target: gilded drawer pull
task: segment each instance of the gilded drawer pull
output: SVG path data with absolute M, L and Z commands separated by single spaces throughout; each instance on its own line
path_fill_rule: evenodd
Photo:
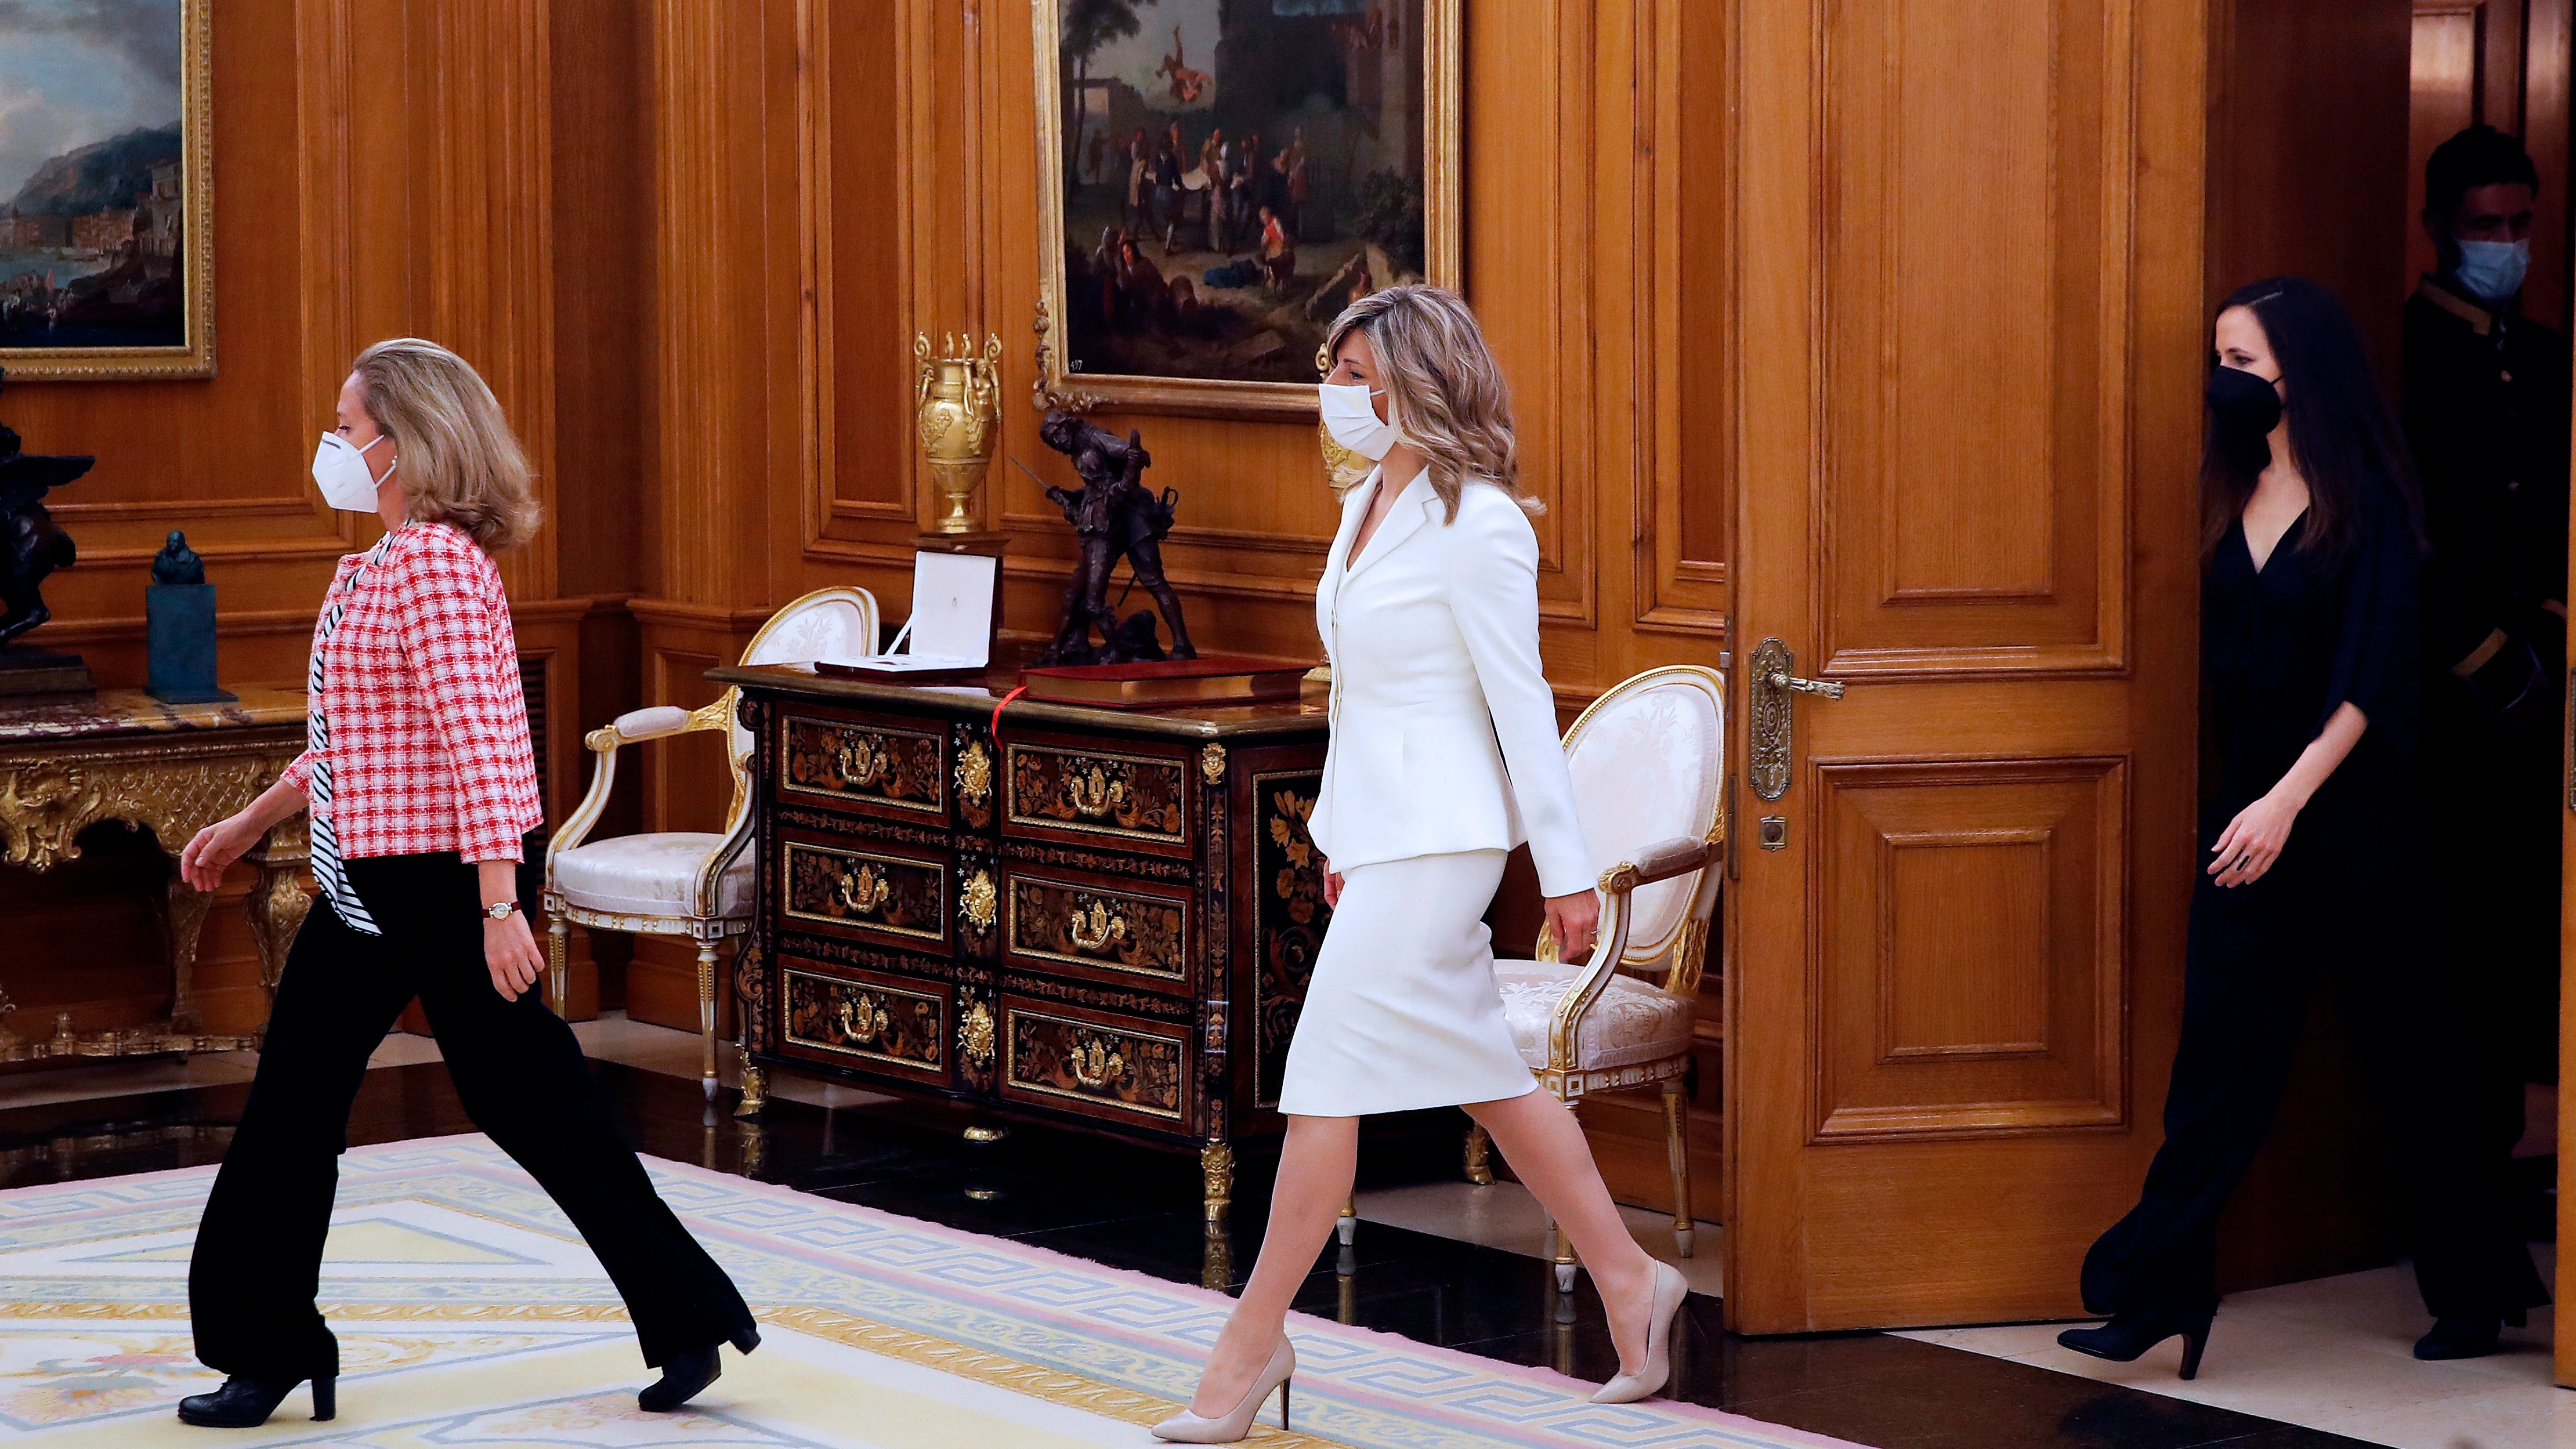
M 1126 796 L 1126 782 L 1122 779 L 1110 779 L 1099 766 L 1095 765 L 1085 774 L 1068 774 L 1064 781 L 1064 792 L 1077 813 L 1087 818 L 1097 819 L 1106 816 L 1123 804 Z
M 964 1014 L 959 1023 L 958 1039 L 961 1052 L 971 1066 L 980 1071 L 991 1065 L 995 1048 L 995 1022 L 989 1006 L 978 999 Z
M 836 756 L 836 767 L 844 785 L 863 788 L 875 786 L 882 780 L 893 757 L 878 737 L 871 734 L 845 738 Z
M 956 783 L 964 799 L 973 804 L 981 805 L 988 796 L 992 782 L 992 757 L 980 740 L 971 740 L 959 751 L 955 767 Z
M 989 873 L 979 868 L 965 882 L 961 889 L 960 910 L 962 917 L 978 932 L 991 929 L 997 917 L 997 892 Z
M 1086 1035 L 1076 1041 L 1068 1056 L 1070 1069 L 1079 1085 L 1089 1090 L 1114 1089 L 1114 1084 L 1125 1076 L 1126 1064 L 1122 1053 L 1099 1037 Z
M 845 1040 L 856 1045 L 873 1045 L 879 1040 L 889 1023 L 889 1017 L 880 1004 L 870 995 L 861 994 L 853 998 L 843 1000 L 840 1007 L 839 1024 Z
M 842 905 L 853 914 L 865 915 L 873 912 L 883 905 L 890 895 L 889 879 L 867 864 L 861 864 L 855 872 L 845 871 L 838 876 L 837 891 Z
M 1103 901 L 1093 900 L 1087 909 L 1077 906 L 1071 915 L 1068 927 L 1069 936 L 1076 947 L 1088 951 L 1098 951 L 1128 935 L 1128 923 L 1122 914 L 1112 914 Z

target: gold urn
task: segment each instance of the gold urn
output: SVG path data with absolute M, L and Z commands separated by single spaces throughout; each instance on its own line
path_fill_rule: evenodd
M 929 462 L 934 485 L 944 502 L 932 531 L 942 534 L 972 534 L 980 528 L 974 502 L 993 457 L 998 413 L 999 365 L 1003 348 L 998 336 L 990 336 L 980 355 L 972 351 L 971 335 L 962 339 L 945 334 L 936 357 L 926 334 L 916 334 L 915 354 L 918 367 L 916 400 L 918 438 Z

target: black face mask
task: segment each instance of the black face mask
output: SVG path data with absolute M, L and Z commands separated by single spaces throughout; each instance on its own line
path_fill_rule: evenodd
M 2259 376 L 2236 367 L 2218 366 L 2212 372 L 2204 392 L 2217 441 L 2233 460 L 2257 472 L 2272 461 L 2267 438 L 2283 417 L 2283 404 L 2274 384 Z

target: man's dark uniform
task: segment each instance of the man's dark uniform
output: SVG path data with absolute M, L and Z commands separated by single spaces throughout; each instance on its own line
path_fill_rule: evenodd
M 2422 643 L 2426 674 L 2421 747 L 2430 968 L 2452 974 L 2475 1013 L 2471 1040 L 2493 1044 L 2497 1062 L 2522 1080 L 2555 1081 L 2559 936 L 2561 778 L 2565 697 L 2565 620 L 2543 604 L 2565 599 L 2568 569 L 2570 379 L 2568 342 L 2556 331 L 2478 302 L 2453 284 L 2428 278 L 2404 309 L 2403 416 L 2422 486 L 2431 554 L 2424 574 Z M 2519 1098 L 2495 1111 L 2520 1121 Z M 2465 661 L 2476 665 L 2466 680 L 2453 670 Z

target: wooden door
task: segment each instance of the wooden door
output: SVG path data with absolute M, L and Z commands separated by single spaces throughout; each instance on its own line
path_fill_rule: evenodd
M 1728 960 L 1726 1316 L 1737 1331 L 1769 1332 L 2073 1315 L 2083 1249 L 2132 1202 L 2153 1145 L 2179 1008 L 2183 927 L 2193 853 L 2195 485 L 2201 383 L 2204 23 L 2201 0 L 1840 0 L 1831 6 L 1742 6 L 1738 136 L 1740 512 L 1735 619 L 1741 877 Z M 1798 673 L 1841 682 L 1843 699 L 1796 694 L 1787 750 L 1766 761 L 1756 646 L 1778 638 Z M 1778 798 L 1762 799 L 1766 762 L 1781 764 Z

